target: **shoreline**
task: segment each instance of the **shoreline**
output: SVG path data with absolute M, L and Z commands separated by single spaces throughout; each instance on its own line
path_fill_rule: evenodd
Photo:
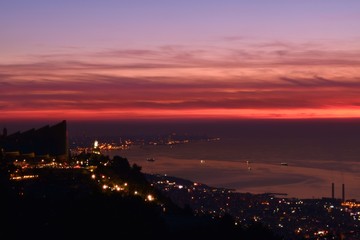
M 347 163 L 342 163 L 346 168 L 352 170 L 345 173 L 338 172 L 333 165 L 329 165 L 329 161 L 313 161 L 306 166 L 302 162 L 301 165 L 291 161 L 287 166 L 281 165 L 281 160 L 277 163 L 253 162 L 230 160 L 215 160 L 203 158 L 199 159 L 190 159 L 185 156 L 171 156 L 167 153 L 163 153 L 158 148 L 156 153 L 149 151 L 139 152 L 137 148 L 130 151 L 117 152 L 122 156 L 127 158 L 130 164 L 136 164 L 142 167 L 142 172 L 152 174 L 164 174 L 178 177 L 201 183 L 218 188 L 234 189 L 238 192 L 248 192 L 254 194 L 260 194 L 268 192 L 281 193 L 287 194 L 287 198 L 298 198 L 305 199 L 331 197 L 332 183 L 335 183 L 335 198 L 341 198 L 341 185 L 344 184 L 346 190 L 345 199 L 360 199 L 360 195 L 358 184 L 360 177 L 355 170 L 360 169 L 360 163 L 349 162 Z M 157 160 L 149 162 L 145 159 L 150 156 Z M 320 169 L 322 163 L 330 168 Z M 111 154 L 117 155 L 115 151 Z M 248 169 L 250 164 L 251 170 Z

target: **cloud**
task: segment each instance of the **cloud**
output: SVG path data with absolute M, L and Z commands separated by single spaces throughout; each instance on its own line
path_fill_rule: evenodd
M 358 98 L 348 99 L 343 93 L 344 89 L 354 96 L 360 92 L 360 83 L 339 82 L 319 77 L 308 79 L 298 79 L 287 77 L 282 77 L 279 82 L 244 82 L 231 79 L 219 82 L 215 81 L 205 84 L 201 82 L 179 81 L 172 81 L 172 78 L 159 81 L 143 78 L 131 78 L 92 74 L 78 75 L 74 81 L 26 82 L 18 82 L 5 88 L 4 93 L 0 99 L 5 102 L 11 102 L 13 107 L 21 109 L 52 109 L 56 106 L 63 109 L 140 109 L 144 108 L 151 109 L 271 109 L 321 108 L 331 105 L 339 105 L 339 101 L 346 105 L 353 105 L 353 102 L 359 102 Z
M 311 45 L 307 48 L 293 48 L 293 44 L 274 42 L 261 46 L 245 48 L 218 48 L 214 49 L 179 46 L 164 46 L 153 49 L 124 49 L 85 54 L 72 59 L 53 59 L 48 55 L 45 61 L 39 61 L 17 64 L 0 65 L 0 82 L 1 90 L 0 100 L 3 112 L 30 112 L 53 111 L 57 109 L 74 113 L 84 111 L 89 113 L 93 111 L 124 112 L 132 113 L 146 111 L 158 114 L 162 111 L 167 114 L 172 111 L 190 111 L 217 114 L 236 114 L 241 110 L 251 110 L 268 111 L 269 116 L 285 113 L 274 113 L 274 109 L 281 110 L 290 110 L 323 109 L 335 108 L 339 109 L 358 108 L 360 100 L 360 73 L 357 71 L 360 57 L 360 51 L 350 51 L 311 50 Z M 314 113 L 305 113 L 300 114 L 309 116 Z
M 331 88 L 329 87 L 336 88 L 360 88 L 360 78 L 356 81 L 342 81 L 324 78 L 324 77 L 315 76 L 311 78 L 299 78 L 281 77 L 280 79 L 295 86 L 297 86 L 309 88 Z

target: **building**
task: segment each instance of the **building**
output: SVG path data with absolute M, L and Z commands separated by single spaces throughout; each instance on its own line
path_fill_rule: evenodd
M 9 135 L 8 136 L 6 128 L 0 136 L 0 148 L 2 151 L 3 158 L 7 160 L 24 159 L 31 161 L 47 160 L 68 161 L 69 152 L 68 145 L 67 125 L 66 120 L 61 121 L 61 122 L 51 126 L 47 125 L 38 129 L 30 129 L 24 132 L 19 131 Z

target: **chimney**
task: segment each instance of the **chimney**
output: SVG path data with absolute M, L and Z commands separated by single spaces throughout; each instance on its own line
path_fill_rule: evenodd
M 335 197 L 335 189 L 334 191 L 335 187 L 333 182 L 332 185 L 332 196 L 331 194 L 332 198 L 333 200 Z
M 342 202 L 345 202 L 345 184 L 342 184 Z

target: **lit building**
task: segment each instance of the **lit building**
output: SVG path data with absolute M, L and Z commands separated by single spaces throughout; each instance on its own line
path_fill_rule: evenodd
M 92 153 L 97 154 L 101 154 L 99 144 L 97 140 L 95 140 L 94 143 L 93 149 Z

